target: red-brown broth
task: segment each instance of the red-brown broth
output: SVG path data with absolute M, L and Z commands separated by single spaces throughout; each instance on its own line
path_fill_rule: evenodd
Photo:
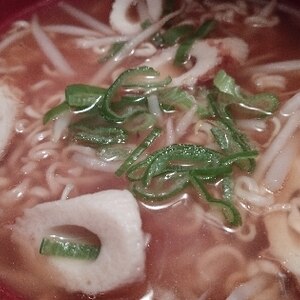
M 216 266 L 211 266 L 211 272 L 215 271 L 218 282 L 208 279 L 206 283 L 200 279 L 197 267 L 197 258 L 216 245 L 228 245 L 239 250 L 248 261 L 257 259 L 263 255 L 267 259 L 269 254 L 264 251 L 268 246 L 268 238 L 262 219 L 254 215 L 248 217 L 248 222 L 256 224 L 257 234 L 255 239 L 248 243 L 241 242 L 234 233 L 205 222 L 197 225 L 197 204 L 207 209 L 207 205 L 191 191 L 178 199 L 174 199 L 171 206 L 168 201 L 164 201 L 160 209 L 141 203 L 140 207 L 143 224 L 143 230 L 151 235 L 151 240 L 146 249 L 147 258 L 145 278 L 138 282 L 111 292 L 92 298 L 81 294 L 71 295 L 60 289 L 50 286 L 42 278 L 30 280 L 31 275 L 17 248 L 10 240 L 11 232 L 8 225 L 13 224 L 16 217 L 21 216 L 25 207 L 30 207 L 40 201 L 36 196 L 24 199 L 15 207 L 4 207 L 5 214 L 0 217 L 0 236 L 1 240 L 0 255 L 0 268 L 11 271 L 8 275 L 0 271 L 0 280 L 24 296 L 24 299 L 111 299 L 140 299 L 152 289 L 157 290 L 162 289 L 169 291 L 180 299 L 194 299 L 209 290 L 210 299 L 225 299 L 231 291 L 225 285 L 224 279 L 240 267 L 235 260 L 218 261 Z M 43 54 L 34 46 L 35 42 L 31 36 L 26 37 L 2 53 L 10 66 L 25 60 L 30 67 L 30 71 L 13 77 L 4 75 L 2 79 L 26 92 L 22 100 L 25 105 L 29 104 L 35 109 L 39 110 L 41 103 L 45 103 L 46 99 L 53 94 L 53 90 L 62 91 L 67 84 L 87 81 L 98 69 L 97 56 L 89 51 L 71 47 L 73 38 L 57 34 L 54 39 L 76 70 L 81 70 L 72 80 L 61 78 L 39 95 L 26 89 L 45 77 L 40 67 L 44 59 Z M 260 63 L 297 58 L 300 47 L 300 40 L 296 38 L 299 31 L 299 23 L 288 22 L 289 15 L 279 13 L 283 20 L 278 27 L 266 29 L 256 28 L 247 29 L 240 23 L 234 25 L 226 25 L 214 32 L 212 37 L 220 37 L 234 35 L 241 37 L 250 45 L 250 60 L 267 53 L 272 53 L 272 57 L 261 61 Z M 30 143 L 25 142 L 22 134 L 16 134 L 0 167 L 0 175 L 11 179 L 5 189 L 11 190 L 26 177 L 19 171 L 30 148 Z M 117 178 L 112 174 L 102 179 L 96 171 L 84 170 L 80 177 L 88 179 L 78 184 L 69 196 L 74 196 L 112 188 L 126 188 L 127 182 L 123 179 Z M 87 2 L 74 1 L 74 4 L 107 23 L 111 1 L 91 1 Z M 300 295 L 297 279 L 280 265 L 281 287 L 289 299 L 299 299 Z M 41 24 L 74 23 L 73 19 L 55 7 L 38 11 Z M 30 174 L 32 185 L 45 185 L 45 171 L 54 160 L 50 157 L 40 161 L 37 169 Z M 248 76 L 243 75 L 243 69 L 230 65 L 230 72 L 241 86 L 253 92 L 257 92 L 256 87 L 250 81 Z M 286 74 L 288 81 L 287 91 L 299 90 L 299 74 Z M 75 165 L 67 157 L 59 169 L 61 175 Z M 42 200 L 47 201 L 59 199 L 62 190 L 58 190 Z M 64 140 L 59 143 L 59 149 L 63 150 L 70 141 Z M 236 286 L 246 280 L 246 276 L 233 280 Z M 131 59 L 124 64 L 127 66 L 135 65 L 136 61 Z M 255 142 L 264 141 L 265 137 L 258 137 Z M 42 111 L 46 112 L 49 107 L 45 106 Z M 21 112 L 20 119 L 24 118 L 25 114 Z M 201 270 L 200 272 L 209 272 L 209 270 Z M 287 98 L 282 96 L 283 102 Z M 15 273 L 15 278 L 10 274 Z

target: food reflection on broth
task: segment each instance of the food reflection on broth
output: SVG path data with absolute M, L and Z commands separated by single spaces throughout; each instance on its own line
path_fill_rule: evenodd
M 91 0 L 84 3 L 79 1 L 60 2 L 38 10 L 27 19 L 15 21 L 3 35 L 0 44 L 0 77 L 1 115 L 0 220 L 1 227 L 0 268 L 0 297 L 16 299 L 46 299 L 300 299 L 299 192 L 298 181 L 300 166 L 298 146 L 300 114 L 300 68 L 299 47 L 300 13 L 283 3 L 275 1 L 153 1 Z

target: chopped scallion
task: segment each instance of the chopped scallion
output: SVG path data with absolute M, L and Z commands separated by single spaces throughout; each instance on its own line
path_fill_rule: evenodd
M 66 100 L 70 107 L 83 108 L 89 107 L 100 101 L 104 96 L 106 92 L 106 89 L 95 86 L 93 86 L 82 84 L 74 84 L 66 87 L 65 92 L 65 96 Z
M 119 53 L 124 46 L 126 42 L 122 41 L 118 42 L 116 42 L 112 44 L 110 48 L 104 57 L 100 59 L 100 62 L 105 62 L 114 57 Z
M 117 144 L 115 145 L 108 145 L 104 146 L 99 149 L 97 149 L 97 154 L 100 159 L 108 162 L 111 161 L 120 161 L 124 160 L 128 157 L 128 153 L 130 153 L 134 150 L 130 147 L 122 144 Z
M 130 112 L 119 114 L 112 110 L 112 105 L 113 101 L 117 95 L 119 90 L 123 85 L 130 84 L 138 77 L 140 78 L 143 77 L 145 82 L 147 77 L 155 77 L 160 74 L 152 68 L 143 66 L 133 69 L 129 69 L 123 72 L 114 82 L 108 89 L 103 100 L 102 105 L 100 109 L 101 114 L 106 120 L 119 123 L 124 122 L 131 114 L 136 112 Z M 142 81 L 139 82 L 142 84 Z
M 218 104 L 213 94 L 208 95 L 210 105 L 214 114 L 218 120 L 216 123 L 219 128 L 212 131 L 220 147 L 227 155 L 232 154 L 238 152 L 249 151 L 253 150 L 246 136 L 241 132 L 237 129 L 231 117 L 227 112 L 224 106 Z M 254 170 L 255 164 L 255 160 L 252 158 L 246 158 L 238 161 L 238 165 L 243 169 L 250 172 Z
M 152 183 L 151 187 L 147 187 L 140 182 L 141 181 L 133 183 L 133 192 L 137 195 L 141 197 L 146 200 L 155 200 L 153 201 L 161 200 L 172 197 L 180 192 L 188 185 L 189 181 L 189 175 L 185 172 L 182 173 L 178 172 L 174 172 L 172 173 L 164 174 L 155 178 Z
M 141 23 L 141 28 L 144 30 L 151 26 L 152 24 L 152 22 L 148 19 L 147 19 Z
M 238 104 L 240 108 L 247 111 L 250 115 L 258 117 L 266 117 L 272 113 L 278 108 L 279 102 L 278 98 L 274 94 L 268 93 L 262 93 L 248 96 L 242 93 L 240 87 L 236 83 L 234 79 L 223 70 L 220 70 L 214 78 L 214 85 L 221 93 L 218 94 L 218 102 L 219 102 L 226 106 L 233 104 Z
M 149 185 L 152 179 L 152 178 L 165 172 L 176 171 L 189 171 L 193 169 L 201 169 L 203 170 L 218 166 L 220 162 L 221 158 L 221 154 L 217 152 L 201 146 L 190 144 L 175 144 L 159 150 L 151 155 L 154 157 L 150 164 L 146 170 L 143 179 L 145 186 Z
M 207 20 L 188 38 L 183 41 L 179 46 L 176 53 L 174 61 L 175 66 L 176 65 L 181 65 L 185 63 L 188 58 L 190 50 L 197 39 L 202 39 L 204 38 L 214 29 L 215 25 L 215 21 L 213 20 Z
M 169 29 L 164 33 L 162 34 L 162 38 L 165 46 L 171 46 L 177 43 L 180 39 L 189 35 L 194 32 L 194 26 L 189 24 L 183 24 Z
M 51 109 L 44 115 L 43 120 L 43 124 L 47 124 L 49 121 L 53 121 L 54 120 L 60 115 L 66 112 L 71 111 L 71 110 L 67 102 L 65 101 L 60 104 L 56 106 Z
M 146 106 L 147 97 L 143 95 L 142 96 L 134 95 L 125 95 L 127 96 L 123 96 L 120 101 L 111 103 L 112 108 L 115 110 L 122 110 L 128 107 L 139 105 L 142 106 Z
M 197 113 L 200 118 L 208 117 L 206 116 L 210 115 L 210 113 L 208 109 L 199 105 L 193 95 L 189 94 L 188 92 L 184 90 L 180 87 L 167 87 L 158 91 L 158 95 L 160 104 L 162 105 L 164 110 L 168 111 L 169 110 L 179 109 L 180 110 L 186 111 L 190 109 L 195 105 L 197 105 Z
M 91 128 L 87 126 L 82 125 L 70 126 L 73 133 L 75 141 L 77 141 L 99 145 L 119 144 L 125 142 L 127 138 L 128 134 L 124 129 L 116 127 L 103 127 Z
M 138 81 L 138 77 L 136 80 L 129 83 L 124 83 L 123 86 L 125 88 L 129 88 L 148 89 L 161 88 L 166 86 L 170 84 L 172 80 L 173 79 L 169 76 L 166 77 L 166 78 L 159 80 L 155 80 L 156 78 L 151 76 L 150 78 L 149 76 L 145 82 L 145 79 L 141 82 Z
M 57 237 L 48 237 L 43 239 L 40 246 L 40 254 L 48 256 L 56 256 L 70 258 L 74 259 L 89 260 L 96 260 L 99 255 L 100 251 L 100 247 L 92 245 L 76 243 L 68 240 Z
M 228 222 L 231 226 L 237 226 L 241 225 L 241 217 L 239 212 L 236 208 L 232 202 L 232 201 L 214 198 L 209 192 L 206 188 L 204 182 L 191 172 L 190 175 L 190 180 L 193 185 L 200 194 L 204 197 L 206 201 L 210 203 L 210 204 L 220 208 L 223 214 Z M 226 193 L 228 193 L 228 189 L 227 191 L 226 189 Z M 226 198 L 228 198 L 228 194 L 227 194 Z
M 145 112 L 136 112 L 138 113 L 132 115 L 124 122 L 124 126 L 128 132 L 142 132 L 147 130 L 151 128 L 155 125 L 156 121 L 156 117 L 153 114 Z
M 222 92 L 228 94 L 234 97 L 238 98 L 242 97 L 241 93 L 240 92 L 240 87 L 237 85 L 236 84 L 234 79 L 230 76 L 223 70 L 220 70 L 214 77 L 213 84 Z
M 133 151 L 115 173 L 118 177 L 125 173 L 128 169 L 139 157 L 154 141 L 160 134 L 162 130 L 158 128 L 154 128 L 146 138 L 142 141 L 138 147 L 133 150 Z

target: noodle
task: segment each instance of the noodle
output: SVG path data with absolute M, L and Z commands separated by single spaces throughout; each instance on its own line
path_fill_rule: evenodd
M 290 117 L 280 131 L 277 136 L 272 142 L 268 149 L 265 153 L 260 159 L 259 164 L 255 172 L 255 176 L 259 181 L 269 167 L 271 163 L 277 155 L 282 149 L 289 141 L 292 137 L 297 129 L 299 124 L 299 117 L 298 113 L 295 113 L 294 115 Z
M 0 52 L 4 51 L 4 50 L 10 46 L 15 42 L 30 33 L 30 31 L 28 30 L 22 30 L 24 31 L 17 32 L 8 36 L 0 42 Z
M 297 149 L 294 141 L 292 141 L 282 149 L 278 155 L 276 157 L 274 162 L 271 166 L 266 173 L 264 181 L 265 186 L 271 191 L 274 192 L 278 191 L 282 186 L 288 175 L 293 162 L 295 160 L 297 153 Z
M 247 72 L 248 73 L 284 73 L 294 71 L 299 71 L 300 69 L 300 60 L 292 60 L 288 61 L 276 62 L 262 65 L 254 66 L 248 69 Z
M 267 282 L 265 277 L 261 275 L 252 279 L 236 288 L 227 298 L 226 300 L 246 300 L 252 297 L 253 297 L 262 291 L 266 286 Z
M 193 121 L 193 118 L 196 112 L 197 108 L 197 106 L 194 106 L 184 114 L 181 119 L 176 125 L 175 131 L 177 140 L 178 139 L 181 138 L 186 132 L 188 128 L 192 125 Z
M 230 264 L 234 261 L 233 265 L 237 268 L 241 268 L 245 263 L 243 255 L 236 249 L 229 246 L 224 245 L 220 245 L 214 247 L 208 251 L 203 254 L 201 258 L 199 258 L 197 263 L 198 277 L 199 282 L 205 282 L 207 283 L 215 281 L 220 274 L 220 271 L 217 265 L 217 263 L 221 258 L 224 259 L 226 258 L 226 264 Z M 228 269 L 228 273 L 230 273 L 234 270 L 229 271 Z M 225 276 L 228 274 L 224 273 L 223 276 Z
M 71 76 L 74 74 L 74 70 L 72 68 L 66 60 L 61 53 L 48 37 L 40 26 L 38 22 L 37 16 L 34 16 L 32 20 L 32 32 L 38 44 L 45 55 L 55 67 L 58 71 L 67 76 Z
M 273 75 L 261 74 L 257 73 L 252 76 L 252 79 L 255 85 L 261 90 L 267 90 L 271 88 L 273 88 L 279 90 L 285 90 L 286 88 L 287 82 L 285 77 L 281 75 Z
M 66 12 L 72 16 L 77 19 L 82 23 L 96 30 L 108 35 L 110 34 L 114 34 L 114 32 L 106 25 L 91 17 L 91 16 L 76 8 L 71 5 L 64 2 L 61 2 L 61 3 L 57 5 Z
M 82 27 L 67 25 L 61 24 L 63 25 L 53 25 L 45 26 L 44 29 L 45 31 L 52 32 L 69 35 L 82 36 L 94 36 L 99 37 L 97 36 L 102 36 L 99 32 L 87 29 Z
M 256 206 L 270 206 L 274 201 L 272 195 L 266 193 L 266 191 L 258 185 L 254 178 L 249 177 L 245 176 L 240 176 L 237 180 L 235 187 L 235 194 L 243 200 L 244 200 L 249 203 Z

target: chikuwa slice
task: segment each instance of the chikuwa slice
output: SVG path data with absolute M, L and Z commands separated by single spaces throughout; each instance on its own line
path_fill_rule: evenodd
M 55 284 L 60 286 L 70 292 L 82 292 L 90 295 L 108 291 L 133 282 L 143 279 L 145 260 L 145 236 L 142 230 L 142 225 L 137 202 L 130 192 L 126 190 L 107 190 L 92 194 L 88 194 L 66 200 L 60 200 L 39 204 L 32 208 L 27 209 L 22 217 L 18 218 L 13 227 L 12 239 L 17 243 L 26 263 L 44 264 L 47 272 L 39 276 L 46 276 Z M 92 253 L 84 255 L 77 260 L 73 252 L 79 247 L 82 252 L 86 250 L 75 243 L 52 245 L 51 237 L 57 228 L 62 228 L 66 226 L 71 226 L 83 228 L 98 237 L 100 241 L 99 254 L 95 253 L 95 246 L 89 246 L 90 251 L 92 247 Z M 39 252 L 48 251 L 39 248 L 48 245 L 53 251 L 52 255 L 48 252 L 46 256 Z M 71 253 L 60 253 L 65 246 L 65 250 Z M 39 268 L 31 267 L 37 271 Z

